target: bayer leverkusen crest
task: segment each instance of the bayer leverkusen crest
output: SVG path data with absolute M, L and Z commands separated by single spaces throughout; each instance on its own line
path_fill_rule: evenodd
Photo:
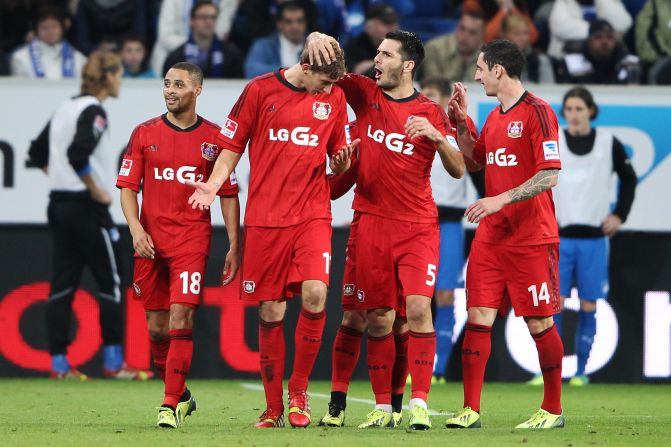
M 205 142 L 201 146 L 202 157 L 209 161 L 214 161 L 217 157 L 219 153 L 218 146 L 214 144 Z
M 318 119 L 323 120 L 327 120 L 331 112 L 331 106 L 329 103 L 319 102 L 315 102 L 313 105 L 313 116 Z
M 508 126 L 507 131 L 508 129 L 508 137 L 513 138 L 519 138 L 522 136 L 523 128 L 523 122 L 521 121 L 511 121 Z

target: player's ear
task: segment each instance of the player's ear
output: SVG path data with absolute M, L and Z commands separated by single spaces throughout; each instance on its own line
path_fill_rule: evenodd
M 412 60 L 408 60 L 404 62 L 404 69 L 407 71 L 412 73 L 412 69 L 413 70 L 415 66 L 415 62 Z
M 306 75 L 310 74 L 311 70 L 311 69 L 309 64 L 301 64 L 301 68 L 304 74 Z
M 202 91 L 202 84 L 198 84 L 200 85 L 195 86 L 194 90 L 196 97 L 200 95 Z

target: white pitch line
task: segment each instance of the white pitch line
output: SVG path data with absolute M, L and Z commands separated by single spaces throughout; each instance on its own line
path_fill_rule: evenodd
M 347 401 L 370 405 L 375 405 L 375 401 L 370 399 L 359 398 L 347 396 Z M 246 389 L 254 391 L 262 391 L 264 390 L 262 385 L 249 383 L 242 383 L 241 386 Z M 434 410 L 429 409 L 428 411 L 431 416 L 451 416 L 455 413 L 449 412 L 438 412 Z M 310 392 L 308 396 L 324 399 L 330 400 L 330 395 L 319 393 L 314 393 Z M 405 410 L 409 410 L 408 406 L 404 404 L 403 409 Z

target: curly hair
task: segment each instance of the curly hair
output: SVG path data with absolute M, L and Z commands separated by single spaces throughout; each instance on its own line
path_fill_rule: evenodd
M 82 70 L 81 94 L 96 95 L 108 86 L 107 74 L 115 74 L 122 69 L 122 62 L 119 56 L 115 53 L 108 51 L 94 51 L 89 56 L 87 61 Z

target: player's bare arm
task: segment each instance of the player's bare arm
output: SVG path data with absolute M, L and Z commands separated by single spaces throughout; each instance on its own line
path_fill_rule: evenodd
M 435 144 L 445 170 L 453 177 L 458 179 L 463 177 L 465 169 L 463 157 L 459 151 L 451 145 L 443 135 L 424 117 L 415 117 L 406 123 L 405 128 L 406 135 L 411 139 L 422 137 L 426 138 Z
M 477 223 L 486 216 L 493 214 L 499 211 L 506 205 L 529 199 L 555 186 L 557 183 L 559 169 L 548 169 L 540 171 L 521 185 L 496 196 L 483 198 L 470 205 L 466 210 L 465 215 L 468 221 L 472 223 Z
M 80 180 L 85 184 L 91 195 L 91 198 L 95 201 L 102 204 L 107 205 L 111 204 L 112 198 L 110 194 L 95 181 L 94 177 L 90 174 L 85 174 L 87 175 L 80 176 Z
M 195 190 L 188 200 L 188 204 L 192 206 L 192 209 L 208 209 L 214 200 L 218 190 L 229 177 L 234 170 L 242 155 L 229 150 L 225 149 L 219 153 L 212 172 L 209 177 L 207 182 L 186 182 L 187 185 L 193 186 Z
M 225 262 L 222 273 L 222 285 L 228 285 L 234 280 L 239 269 L 241 256 L 240 255 L 239 241 L 240 227 L 240 205 L 238 195 L 232 196 L 224 196 L 220 198 L 220 202 L 222 214 L 226 228 L 229 242 L 229 250 L 225 258 Z
M 133 249 L 143 258 L 154 259 L 155 253 L 153 241 L 151 237 L 144 229 L 139 220 L 139 207 L 136 192 L 128 188 L 121 188 L 120 197 L 121 195 L 121 204 L 122 210 L 128 224 L 133 241 Z
M 461 152 L 465 159 L 465 166 L 469 171 L 474 172 L 483 168 L 483 166 L 473 159 L 473 155 L 476 141 L 470 131 L 467 120 L 467 112 L 468 108 L 466 87 L 459 82 L 454 84 L 454 90 L 448 106 L 449 114 L 450 119 L 454 119 L 457 125 L 457 141 Z
M 360 142 L 360 138 L 356 138 L 351 144 L 347 145 L 330 158 L 330 169 L 335 175 L 339 175 L 345 172 L 350 168 L 351 164 L 351 157 L 352 153 L 356 150 Z
M 310 64 L 314 64 L 316 62 L 319 67 L 323 64 L 330 64 L 336 57 L 332 44 L 334 43 L 339 46 L 337 40 L 331 36 L 317 32 L 313 32 L 306 38 L 306 44 L 308 52 Z

